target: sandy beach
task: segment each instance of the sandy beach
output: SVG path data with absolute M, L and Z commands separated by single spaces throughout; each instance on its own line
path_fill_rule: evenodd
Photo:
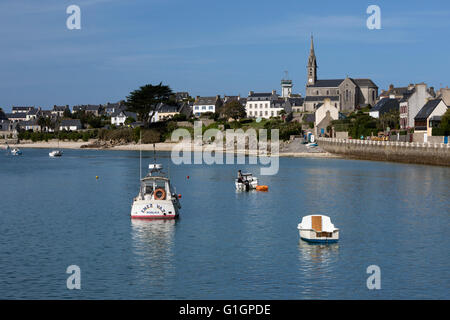
M 102 147 L 82 147 L 84 146 L 96 143 L 98 141 L 94 139 L 95 140 L 83 141 L 63 141 L 51 140 L 47 142 L 43 141 L 38 142 L 26 141 L 22 141 L 18 144 L 9 144 L 11 148 L 17 147 L 18 148 L 64 149 L 98 150 L 127 151 L 137 151 L 141 150 L 146 151 L 153 151 L 153 144 L 130 144 L 118 145 L 106 148 Z M 309 149 L 305 146 L 294 143 L 291 143 L 288 148 L 281 148 L 278 156 L 285 157 L 297 157 L 320 158 L 340 158 L 340 156 L 338 155 L 325 152 L 319 149 Z M 171 151 L 178 144 L 174 143 L 161 142 L 155 144 L 155 151 Z M 194 145 L 193 147 L 185 146 L 184 150 L 190 149 L 195 152 L 199 152 L 212 147 L 211 145 Z M 234 154 L 249 154 L 248 150 L 235 150 Z M 250 154 L 255 155 L 255 153 L 250 152 Z M 224 150 L 225 154 L 228 151 Z

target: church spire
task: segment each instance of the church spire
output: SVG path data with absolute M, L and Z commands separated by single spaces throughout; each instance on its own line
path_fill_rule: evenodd
M 313 35 L 311 35 L 311 43 L 310 54 L 308 59 L 308 63 L 307 67 L 308 71 L 307 77 L 308 81 L 307 85 L 314 85 L 317 80 L 317 65 L 315 53 L 314 48 Z

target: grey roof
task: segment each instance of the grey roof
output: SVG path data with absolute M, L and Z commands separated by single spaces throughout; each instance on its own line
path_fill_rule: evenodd
M 442 100 L 440 99 L 436 99 L 434 100 L 430 100 L 423 106 L 414 119 L 415 120 L 426 120 L 429 116 L 434 110 Z
M 215 97 L 199 97 L 199 99 L 194 102 L 194 105 L 215 105 L 217 98 L 217 97 L 213 96 Z
M 269 93 L 250 93 L 247 99 L 249 101 L 256 101 L 271 100 L 278 99 L 278 95 L 271 92 Z
M 6 115 L 8 119 L 14 118 L 18 119 L 21 118 L 25 119 L 26 117 L 26 113 L 22 112 L 17 112 L 19 113 L 7 113 Z
M 356 84 L 360 87 L 373 87 L 378 88 L 374 82 L 370 79 L 352 79 L 355 83 Z
M 37 119 L 31 119 L 33 120 L 25 121 L 19 121 L 19 125 L 22 126 L 39 126 L 38 121 Z
M 397 99 L 383 98 L 376 104 L 375 105 L 370 111 L 379 111 L 380 115 L 381 114 L 388 112 L 392 110 L 399 109 L 399 103 Z
M 35 106 L 12 106 L 12 110 L 21 111 L 27 111 L 35 108 L 33 107 Z
M 290 105 L 297 106 L 302 106 L 304 102 L 304 98 L 296 97 L 290 97 L 292 98 L 288 98 L 288 101 L 292 104 Z
M 316 82 L 314 84 L 310 85 L 307 86 L 309 87 L 330 87 L 334 88 L 339 87 L 339 85 L 345 80 L 343 79 L 329 79 L 327 80 L 316 80 Z
M 53 110 L 54 111 L 64 111 L 70 108 L 67 106 L 58 106 L 54 105 Z
M 26 113 L 29 115 L 36 115 L 40 112 L 39 111 L 38 109 L 34 109 L 34 108 L 30 110 Z
M 101 109 L 103 107 L 100 105 L 87 105 L 85 110 L 88 111 L 97 111 Z
M 332 101 L 339 101 L 339 96 L 306 96 L 304 101 L 307 102 L 312 102 L 323 101 L 324 99 L 328 98 Z
M 180 107 L 176 105 L 169 105 L 161 103 L 157 106 L 157 111 L 161 113 L 174 113 L 179 111 Z M 214 103 L 215 105 L 215 102 Z
M 81 127 L 81 121 L 78 119 L 64 119 L 60 121 L 60 126 L 77 126 Z

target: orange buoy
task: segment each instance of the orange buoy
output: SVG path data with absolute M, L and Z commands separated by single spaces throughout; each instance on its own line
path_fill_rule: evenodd
M 267 192 L 268 190 L 268 186 L 266 185 L 257 185 L 256 188 L 257 191 L 262 191 Z

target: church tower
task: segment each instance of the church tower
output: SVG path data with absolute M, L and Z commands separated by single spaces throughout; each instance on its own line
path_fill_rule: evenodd
M 308 69 L 307 80 L 308 78 L 307 86 L 310 85 L 314 85 L 317 80 L 317 65 L 316 58 L 314 50 L 313 36 L 311 34 L 311 43 L 310 54 L 308 60 L 307 71 Z

